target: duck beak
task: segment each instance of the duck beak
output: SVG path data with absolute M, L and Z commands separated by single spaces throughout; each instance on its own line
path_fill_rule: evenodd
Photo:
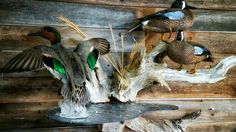
M 213 58 L 214 59 L 213 57 L 208 57 L 208 58 L 203 61 L 213 62 L 212 63 L 214 62 Z
M 197 9 L 197 8 L 193 6 L 187 5 L 187 9 Z
M 34 33 L 30 33 L 26 35 L 30 36 L 40 36 L 40 32 L 36 32 Z

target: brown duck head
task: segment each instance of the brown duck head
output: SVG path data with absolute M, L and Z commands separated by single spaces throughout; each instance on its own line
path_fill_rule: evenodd
M 50 41 L 52 45 L 56 44 L 61 42 L 61 36 L 59 32 L 56 28 L 48 26 L 43 27 L 40 31 L 34 33 L 30 33 L 27 35 L 32 36 L 40 36 Z

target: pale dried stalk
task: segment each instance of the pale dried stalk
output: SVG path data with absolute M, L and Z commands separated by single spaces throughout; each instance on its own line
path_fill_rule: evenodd
M 116 47 L 114 35 L 113 30 L 111 25 L 109 23 L 109 26 L 112 38 L 114 47 L 116 52 L 117 52 L 117 48 Z
M 116 62 L 112 62 L 114 61 L 110 59 L 113 58 L 108 56 L 108 55 L 105 55 L 104 58 L 105 62 L 106 61 L 114 67 L 117 72 L 121 75 L 121 73 L 119 69 L 115 63 Z
M 129 56 L 129 59 L 127 69 L 129 69 L 129 68 L 133 62 L 135 55 L 138 51 L 144 44 L 146 39 L 146 37 L 144 38 L 139 42 L 136 42 L 136 43 L 133 47 L 131 52 Z
M 87 38 L 87 35 L 86 34 L 81 31 L 83 30 L 80 30 L 78 26 L 77 26 L 72 22 L 68 19 L 63 16 L 59 16 L 58 19 L 62 21 L 66 24 L 71 28 L 78 32 L 82 37 L 83 39 Z
M 113 26 L 109 25 L 112 38 L 113 43 L 115 50 L 116 53 L 118 53 L 116 46 L 115 39 L 112 27 Z M 117 60 L 118 61 L 115 61 L 112 55 L 110 56 L 113 61 L 118 63 L 118 65 L 119 71 L 121 69 L 122 65 L 121 66 L 121 61 Z
M 121 70 L 122 68 L 121 72 L 122 70 L 122 78 L 124 75 L 124 38 L 123 40 L 124 36 L 122 34 L 121 36 L 121 46 L 122 50 L 121 55 L 121 67 L 122 65 Z

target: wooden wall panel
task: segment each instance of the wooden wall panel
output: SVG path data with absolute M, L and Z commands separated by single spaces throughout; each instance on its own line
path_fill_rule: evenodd
M 1 26 L 0 29 L 1 34 L 0 35 L 0 53 L 1 57 L 0 62 L 0 67 L 7 63 L 7 61 L 19 53 L 23 50 L 30 47 L 35 46 L 40 44 L 49 45 L 49 41 L 46 40 L 39 37 L 35 37 L 27 36 L 28 33 L 38 30 L 41 26 L 34 27 L 28 26 L 30 27 L 22 26 Z M 205 65 L 213 66 L 219 62 L 222 59 L 228 56 L 234 55 L 236 52 L 236 36 L 235 38 L 236 33 L 232 33 L 210 32 L 186 32 L 185 35 L 187 41 L 193 41 L 202 44 L 208 48 L 212 52 L 214 59 L 214 63 L 203 62 L 199 64 L 199 68 L 205 68 Z M 68 28 L 64 27 L 57 27 L 61 33 L 65 47 L 72 48 L 78 44 L 76 42 L 82 39 L 72 30 Z M 90 30 L 87 28 L 82 30 L 91 36 L 89 37 L 104 37 L 108 39 L 111 44 L 111 52 L 115 52 L 115 50 L 112 39 L 109 29 L 100 29 Z M 127 35 L 124 40 L 126 45 L 125 52 L 130 52 L 133 45 L 134 45 L 134 41 L 131 35 Z M 160 40 L 160 34 L 156 33 L 151 33 L 152 37 L 148 37 L 146 43 L 150 43 L 153 45 L 157 44 Z M 120 44 L 120 39 L 118 33 L 125 30 L 115 30 L 114 33 L 116 37 L 115 38 L 116 46 L 119 52 L 122 50 Z M 169 60 L 167 56 L 164 60 L 169 66 L 171 68 L 177 68 L 179 65 L 170 60 Z M 133 34 L 138 42 L 145 36 L 142 32 L 138 32 Z M 171 41 L 174 39 L 175 33 L 170 40 Z M 193 66 L 185 66 L 185 68 L 189 68 Z M 166 38 L 169 34 L 165 34 Z
M 236 95 L 235 77 L 228 77 L 222 81 L 212 84 L 194 84 L 179 82 L 168 82 L 170 86 L 171 90 L 172 91 L 168 91 L 166 88 L 159 86 L 161 85 L 154 85 L 145 89 L 140 91 L 137 98 L 140 99 L 148 99 L 146 100 L 153 99 L 171 99 L 169 98 L 176 99 L 185 99 L 183 98 L 190 99 L 212 99 L 216 98 L 221 99 L 227 99 L 225 98 L 231 99 L 229 98 L 234 99 Z
M 236 126 L 236 115 L 235 106 L 236 100 L 212 100 L 208 99 L 202 100 L 176 100 L 166 99 L 154 100 L 150 99 L 152 100 L 148 100 L 149 103 L 166 103 L 175 105 L 179 106 L 179 110 L 173 111 L 163 111 L 151 112 L 144 115 L 145 118 L 156 121 L 163 119 L 178 119 L 182 117 L 187 113 L 191 113 L 193 111 L 197 111 L 201 110 L 201 112 L 200 116 L 191 122 L 187 122 L 189 123 L 189 125 L 186 130 L 188 132 L 203 132 L 207 131 L 212 132 L 217 132 L 234 131 Z M 142 99 L 138 102 L 146 102 L 148 101 L 144 99 L 143 101 Z
M 59 129 L 60 130 L 71 128 L 77 129 L 77 131 L 98 131 L 97 125 L 83 126 L 77 126 L 72 124 L 68 125 L 69 124 L 54 121 L 47 118 L 47 110 L 45 111 L 33 111 L 25 112 L 14 114 L 1 115 L 0 116 L 0 130 L 3 131 L 15 131 L 13 130 L 22 131 L 49 131 L 51 128 L 51 132 L 53 129 L 55 130 Z
M 50 1 L 59 2 L 57 1 L 64 2 L 79 3 L 90 4 L 94 4 L 109 5 L 124 6 L 128 6 L 147 7 L 166 7 L 166 8 L 170 7 L 170 6 L 174 0 L 111 0 L 113 1 L 107 0 L 40 0 L 43 1 Z M 236 8 L 236 4 L 234 0 L 187 0 L 187 3 L 198 8 L 218 9 L 234 9 Z
M 42 44 L 48 44 L 50 42 L 40 37 L 27 36 L 28 33 L 33 32 L 44 26 L 0 26 L 0 50 L 20 50 L 37 45 Z M 232 54 L 236 54 L 236 33 L 232 32 L 233 33 L 225 32 L 185 32 L 185 40 L 199 43 L 209 48 L 211 52 L 215 53 Z M 56 27 L 61 32 L 63 41 L 66 47 L 74 47 L 77 45 L 76 41 L 82 41 L 81 37 L 74 31 L 67 27 Z M 112 37 L 109 29 L 99 29 L 81 28 L 87 35 L 88 33 L 89 38 L 96 37 L 103 37 L 107 39 L 111 44 L 111 48 L 114 53 L 114 47 Z M 127 52 L 131 51 L 131 48 L 134 43 L 133 36 L 137 42 L 144 38 L 144 32 L 135 32 L 125 36 L 124 40 L 124 44 L 126 45 L 125 51 Z M 160 34 L 158 33 L 148 32 L 146 33 L 149 37 L 146 39 L 152 39 L 152 45 L 157 44 L 160 40 Z M 126 30 L 113 30 L 115 38 L 116 47 L 118 48 L 118 51 L 121 51 L 120 36 L 117 34 Z M 176 37 L 175 33 L 173 33 L 172 38 L 167 41 L 171 42 Z M 165 38 L 167 38 L 169 34 L 165 34 Z
M 123 0 L 115 0 L 113 1 L 105 0 L 23 0 L 19 1 L 15 0 L 1 0 L 0 5 L 0 68 L 11 58 L 18 53 L 27 48 L 40 44 L 48 45 L 50 41 L 37 37 L 26 36 L 29 32 L 33 32 L 46 25 L 50 25 L 58 28 L 62 35 L 66 48 L 73 48 L 81 38 L 78 34 L 68 28 L 57 19 L 57 16 L 64 15 L 80 26 L 83 31 L 90 37 L 104 37 L 112 43 L 112 38 L 109 28 L 109 24 L 112 24 L 115 37 L 115 42 L 119 52 L 121 51 L 119 33 L 124 31 L 131 26 L 134 19 L 162 10 L 169 6 L 175 0 Z M 192 84 L 181 82 L 168 82 L 173 90 L 169 92 L 164 88 L 156 84 L 145 89 L 139 92 L 137 102 L 162 103 L 173 104 L 179 106 L 181 110 L 171 111 L 153 112 L 144 116 L 145 118 L 156 119 L 178 119 L 188 112 L 201 109 L 203 114 L 188 127 L 187 131 L 221 131 L 234 130 L 236 123 L 235 103 L 236 93 L 236 89 L 235 85 L 236 79 L 236 68 L 232 68 L 228 73 L 226 79 L 214 84 Z M 65 124 L 52 121 L 46 118 L 47 110 L 54 107 L 61 98 L 58 92 L 62 85 L 60 81 L 52 78 L 50 74 L 45 70 L 38 72 L 33 72 L 6 74 L 0 74 L 0 130 L 20 129 L 33 131 L 33 129 L 49 131 L 52 130 L 74 130 L 78 129 L 86 131 L 92 130 L 97 131 L 97 126 L 71 127 Z M 236 54 L 236 9 L 236 4 L 234 0 L 187 0 L 188 3 L 202 9 L 194 10 L 195 16 L 195 23 L 193 27 L 185 33 L 186 40 L 200 43 L 206 46 L 212 53 L 215 59 L 215 63 L 201 63 L 199 67 L 204 69 L 207 64 L 213 66 L 223 58 Z M 138 41 L 144 38 L 144 34 L 151 36 L 144 42 L 148 45 L 156 45 L 160 40 L 160 34 L 148 32 L 135 32 L 126 36 L 125 41 L 126 47 L 124 52 L 130 52 L 134 42 L 133 37 Z M 176 68 L 179 66 L 167 57 L 164 60 L 170 68 Z M 112 52 L 115 52 L 113 44 L 111 44 Z M 169 41 L 174 40 L 175 33 L 172 37 Z M 185 66 L 186 69 L 192 66 Z M 165 34 L 166 39 L 169 34 Z
M 193 97 L 203 98 L 207 97 L 212 98 L 231 98 L 236 97 L 233 86 L 236 79 L 234 74 L 236 69 L 234 67 L 227 75 L 231 79 L 224 80 L 219 83 L 207 85 L 208 84 L 196 84 L 178 83 L 180 82 L 173 83 L 169 83 L 173 88 L 171 92 L 161 88 L 157 85 L 140 92 L 139 97 L 148 99 L 153 98 L 159 99 L 162 98 L 195 98 Z M 0 52 L 1 57 L 0 62 L 0 67 L 4 65 L 7 61 L 20 52 L 25 49 L 40 44 L 49 44 L 49 41 L 46 40 L 39 37 L 35 37 L 27 36 L 28 32 L 33 32 L 39 29 L 42 26 L 0 26 Z M 193 41 L 198 42 L 205 45 L 212 53 L 214 57 L 214 63 L 203 62 L 199 64 L 199 68 L 204 68 L 207 66 L 213 66 L 219 62 L 222 59 L 228 56 L 236 54 L 236 40 L 235 33 L 219 32 L 186 32 L 185 35 L 187 41 Z M 35 101 L 37 100 L 40 102 L 50 100 L 58 99 L 56 93 L 52 98 L 54 99 L 45 98 L 40 100 L 40 96 L 45 94 L 46 98 L 51 94 L 47 89 L 49 87 L 53 87 L 54 93 L 58 88 L 54 86 L 48 82 L 49 86 L 45 86 L 46 80 L 48 79 L 54 82 L 60 82 L 49 78 L 52 76 L 48 72 L 42 71 L 40 72 L 29 72 L 17 74 L 2 74 L 2 86 L 14 87 L 11 89 L 13 92 L 15 87 L 10 84 L 17 84 L 23 80 L 28 81 L 25 77 L 33 77 L 38 80 L 37 82 L 42 81 L 41 85 L 38 85 L 43 87 L 43 90 L 38 92 L 33 92 L 36 90 L 31 89 L 32 94 L 29 98 L 25 98 L 25 96 L 20 94 L 17 100 L 22 100 L 22 102 L 27 102 L 31 100 Z M 80 36 L 72 30 L 66 27 L 57 27 L 61 33 L 63 41 L 66 47 L 71 48 L 75 47 L 78 44 L 73 40 L 79 41 L 81 40 Z M 109 29 L 98 29 L 82 28 L 83 31 L 87 33 L 90 37 L 94 37 L 98 36 L 106 38 L 112 43 L 112 38 Z M 132 35 L 128 35 L 125 39 L 126 48 L 125 51 L 129 52 L 134 42 Z M 156 33 L 151 33 L 152 37 L 148 37 L 146 42 L 152 38 L 153 45 L 159 42 L 160 34 Z M 167 62 L 168 67 L 176 69 L 179 65 L 170 60 L 167 56 L 163 62 Z M 116 44 L 120 52 L 121 50 L 119 45 L 120 39 L 118 33 L 125 30 L 114 30 Z M 143 32 L 138 32 L 133 34 L 139 42 L 144 36 Z M 1 100 L 4 102 L 14 102 L 13 95 L 10 94 L 8 98 Z M 20 79 L 12 79 L 9 84 L 4 78 L 10 79 L 11 77 L 15 78 L 16 77 Z M 24 92 L 25 88 L 34 87 L 32 84 L 23 86 L 23 90 Z M 223 90 L 221 89 L 214 90 L 214 86 L 219 86 L 223 87 Z M 184 66 L 184 69 L 188 69 L 192 67 L 192 65 Z M 172 38 L 168 41 L 173 41 L 175 34 L 173 34 Z M 112 52 L 114 52 L 114 48 L 113 43 L 112 46 Z M 165 34 L 166 38 L 169 34 Z
M 58 94 L 62 85 L 60 81 L 55 79 L 53 79 L 50 77 L 41 77 L 43 78 L 37 77 L 39 78 L 1 78 L 0 81 L 0 103 L 14 103 L 33 102 L 53 102 L 57 101 L 62 97 L 58 95 Z
M 26 0 L 22 0 L 21 2 L 17 2 L 17 0 L 11 0 L 11 2 L 8 0 L 2 0 L 0 6 L 0 10 L 1 14 L 0 19 L 0 25 L 15 25 L 19 24 L 36 25 L 62 25 L 57 18 L 59 15 L 63 15 L 67 17 L 77 24 L 82 27 L 101 28 L 108 28 L 110 23 L 116 28 L 129 28 L 130 26 L 128 23 L 132 22 L 132 20 L 142 16 L 164 9 L 162 8 L 140 8 L 134 7 L 130 8 L 93 5 L 86 5 L 67 3 L 57 2 L 53 2 Z M 193 11 L 196 15 L 195 23 L 191 29 L 193 31 L 236 31 L 236 27 L 234 23 L 236 22 L 235 16 L 236 12 L 232 10 L 231 11 L 225 10 L 195 10 Z M 221 19 L 223 15 L 225 19 Z
M 220 126 L 217 128 L 223 128 L 227 130 L 234 128 L 236 126 L 227 126 L 230 122 L 235 124 L 236 118 L 236 113 L 231 111 L 235 109 L 236 100 L 209 100 L 183 101 L 174 101 L 162 100 L 156 101 L 158 100 L 152 101 L 150 99 L 149 103 L 166 103 L 180 106 L 180 110 L 170 111 L 159 111 L 147 113 L 144 116 L 145 118 L 153 120 L 168 119 L 172 120 L 181 118 L 186 114 L 195 111 L 202 110 L 200 117 L 193 121 L 188 129 L 192 131 L 194 128 L 198 128 L 195 130 L 206 130 L 215 128 L 211 126 Z M 56 106 L 56 103 L 49 103 L 45 102 L 43 103 L 30 103 L 8 104 L 0 104 L 0 122 L 1 126 L 0 130 L 12 130 L 12 124 L 17 131 L 22 130 L 34 129 L 35 131 L 44 130 L 53 130 L 52 128 L 56 129 L 71 128 L 82 130 L 84 129 L 97 131 L 97 126 L 75 126 L 61 123 L 50 120 L 45 116 L 47 114 L 47 110 L 52 108 L 52 107 Z M 142 100 L 138 102 L 147 102 Z
M 29 33 L 38 31 L 41 28 L 46 25 L 43 25 L 39 26 L 0 26 L 0 49 L 1 51 L 6 50 L 22 50 L 36 45 L 43 44 L 43 45 L 50 44 L 50 42 L 40 37 L 28 36 L 26 35 Z M 76 46 L 82 39 L 80 35 L 73 30 L 67 27 L 63 27 L 53 26 L 58 29 L 62 36 L 62 41 L 64 46 L 68 48 L 72 48 Z M 110 29 L 102 29 L 81 28 L 82 31 L 87 34 L 88 38 L 87 39 L 91 38 L 98 37 L 106 38 L 111 44 L 111 52 L 115 52 L 112 36 Z M 142 41 L 140 40 L 144 38 L 144 32 L 135 32 L 131 35 L 127 35 L 124 39 L 124 43 L 126 46 L 124 50 L 127 52 L 127 51 L 131 51 L 132 46 L 134 45 L 135 41 Z M 116 45 L 117 51 L 120 52 L 121 50 L 121 39 L 119 35 L 119 33 L 123 32 L 126 30 L 113 29 L 114 38 Z
M 234 75 L 228 76 L 225 80 L 212 84 L 194 84 L 179 82 L 168 82 L 171 88 L 171 91 L 169 91 L 165 88 L 157 84 L 146 88 L 138 93 L 137 99 L 142 99 L 146 100 L 155 99 L 201 99 L 232 99 L 236 97 L 235 84 L 236 77 Z M 48 77 L 20 78 L 21 77 L 15 78 L 7 78 L 5 77 L 0 79 L 1 84 L 0 95 L 0 103 L 6 103 L 41 102 L 54 102 L 62 98 L 58 94 L 59 90 L 62 86 L 59 80 Z M 235 69 L 233 73 L 231 74 L 235 73 Z

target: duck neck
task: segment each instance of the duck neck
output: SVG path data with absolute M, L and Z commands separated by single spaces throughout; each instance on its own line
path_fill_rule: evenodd
M 187 5 L 185 1 L 183 0 L 177 0 L 174 2 L 173 3 L 171 6 L 171 8 L 174 8 L 183 9 L 181 10 L 186 9 Z
M 61 36 L 59 32 L 55 32 L 54 34 L 53 32 L 51 36 L 50 34 L 48 39 L 50 40 L 50 41 L 52 45 L 53 45 L 57 44 L 61 42 Z
M 182 31 L 177 31 L 177 33 L 176 40 L 179 41 L 184 41 L 184 32 Z

